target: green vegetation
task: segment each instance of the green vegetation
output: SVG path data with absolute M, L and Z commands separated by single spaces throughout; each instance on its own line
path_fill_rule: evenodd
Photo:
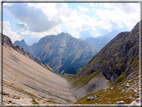
M 69 81 L 71 81 L 73 78 L 74 74 L 70 74 L 66 73 L 64 75 L 60 75 L 65 78 Z
M 33 104 L 40 104 L 34 99 L 32 99 Z
M 134 95 L 138 92 L 136 92 L 129 90 L 128 92 L 129 87 L 125 87 L 125 86 L 127 83 L 131 84 L 135 84 L 135 80 L 136 81 L 138 82 L 139 80 L 138 76 L 137 78 L 131 79 L 133 80 L 123 82 L 123 81 L 113 86 L 113 89 L 110 88 L 112 87 L 105 89 L 103 89 L 91 94 L 89 94 L 86 96 L 78 100 L 75 104 L 116 104 L 117 101 L 124 101 L 126 105 L 127 104 L 129 104 L 134 100 L 132 99 L 127 99 L 130 97 L 137 98 L 139 98 Z M 100 96 L 94 100 L 91 100 L 87 101 L 87 97 L 91 97 L 94 96 Z M 139 85 L 137 82 L 137 88 Z
M 91 66 L 93 62 L 94 63 L 97 59 L 98 61 L 98 57 L 97 57 L 91 61 L 88 65 L 89 66 Z
M 117 43 L 117 44 L 113 50 L 112 49 L 112 54 L 113 54 L 117 53 L 121 43 Z
M 109 60 L 104 60 L 103 62 L 105 65 L 109 63 Z
M 99 70 L 95 72 L 86 77 L 84 76 L 82 76 L 71 81 L 71 83 L 73 87 L 77 87 L 77 89 L 78 89 L 87 84 L 99 71 L 100 73 L 100 70 Z
M 126 81 L 126 73 L 125 72 L 121 72 L 123 73 L 115 80 L 115 84 L 122 82 L 120 83 L 122 83 Z

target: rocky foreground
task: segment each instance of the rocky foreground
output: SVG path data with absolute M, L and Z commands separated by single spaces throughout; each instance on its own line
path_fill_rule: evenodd
M 133 79 L 130 79 L 130 80 L 123 83 L 120 83 L 116 85 L 111 86 L 111 84 L 109 88 L 107 88 L 103 89 L 96 92 L 88 95 L 78 100 L 75 104 L 106 104 L 110 105 L 110 104 L 123 106 L 126 105 L 140 106 L 141 102 L 139 101 L 141 101 L 140 96 L 142 95 L 139 88 L 139 80 L 140 76 L 137 77 Z

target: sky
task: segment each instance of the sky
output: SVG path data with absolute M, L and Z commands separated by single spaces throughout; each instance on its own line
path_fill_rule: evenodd
M 138 21 L 140 21 L 140 4 L 138 3 L 3 3 L 3 33 L 11 38 L 11 39 L 13 43 L 17 40 L 21 41 L 20 40 L 24 39 L 27 44 L 31 45 L 36 42 L 41 38 L 47 35 L 57 35 L 62 32 L 68 33 L 74 37 L 76 38 L 85 39 L 88 37 L 97 37 L 102 36 L 114 30 L 129 31 L 131 30 Z

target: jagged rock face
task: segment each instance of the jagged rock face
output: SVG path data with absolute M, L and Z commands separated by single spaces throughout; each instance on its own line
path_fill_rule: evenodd
M 43 64 L 48 63 L 53 70 L 59 73 L 71 73 L 73 74 L 79 71 L 79 69 L 86 65 L 88 62 L 92 57 L 94 55 L 98 52 L 98 50 L 92 46 L 88 44 L 84 41 L 79 39 L 77 39 L 73 37 L 67 33 L 61 33 L 56 36 L 57 35 L 51 35 L 41 38 L 38 43 L 36 43 L 31 46 L 30 47 L 31 51 L 29 51 L 31 55 L 35 58 L 36 57 L 40 58 L 39 59 Z
M 24 40 L 20 40 L 22 41 L 15 41 L 13 45 L 15 46 L 19 45 L 17 46 L 21 46 L 19 47 L 22 48 L 26 51 L 30 53 L 32 53 L 31 50 L 30 46 L 27 45 Z
M 112 81 L 114 81 L 119 77 L 122 72 L 125 72 L 126 73 L 126 77 L 130 74 L 135 71 L 138 74 L 139 65 L 138 67 L 139 54 L 139 23 L 137 23 L 134 28 L 133 28 L 131 32 L 122 32 L 120 33 L 113 39 L 97 54 L 90 60 L 86 66 L 82 68 L 80 72 L 77 73 L 75 77 L 77 77 L 81 75 L 87 76 L 94 72 L 98 70 L 102 70 L 101 71 L 106 78 Z
M 32 57 L 29 52 L 25 51 L 24 50 L 24 49 L 19 47 L 19 45 L 15 46 L 13 45 L 11 39 L 5 35 L 3 34 L 2 33 L 3 37 L 3 41 L 2 44 L 6 47 L 12 48 L 25 56 L 31 59 L 32 59 Z
M 37 63 L 41 65 L 42 64 L 36 56 L 35 60 Z
M 13 48 L 15 48 L 13 44 L 12 43 L 11 39 L 5 35 L 4 34 L 0 34 L 3 36 L 3 40 L 2 45 L 7 46 Z
M 31 54 L 27 51 L 25 51 L 24 50 L 23 55 L 29 57 L 31 60 L 32 58 Z

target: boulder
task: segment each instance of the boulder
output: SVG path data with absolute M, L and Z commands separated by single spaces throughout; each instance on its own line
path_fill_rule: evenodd
M 128 82 L 125 87 L 130 87 L 130 84 Z
M 91 97 L 87 97 L 87 101 L 91 100 Z
M 124 101 L 118 101 L 115 103 L 120 104 L 125 104 Z
M 139 97 L 139 93 L 137 93 L 136 92 L 135 97 Z

